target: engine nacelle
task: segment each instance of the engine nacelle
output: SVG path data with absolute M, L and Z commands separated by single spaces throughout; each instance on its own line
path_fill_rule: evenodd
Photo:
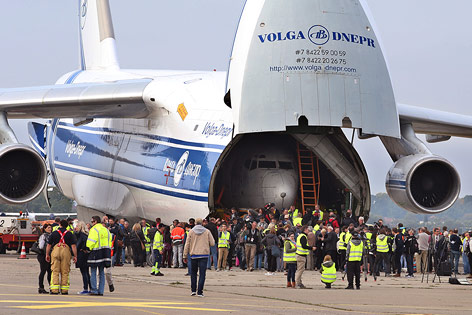
M 398 160 L 388 172 L 386 180 L 386 187 L 388 194 L 392 200 L 400 206 L 416 214 L 432 214 L 441 212 L 451 207 L 458 197 L 460 192 L 460 177 L 454 166 L 448 161 L 442 157 L 431 155 L 418 154 L 404 157 Z
M 30 201 L 37 197 L 43 190 L 47 181 L 47 169 L 44 160 L 41 155 L 31 148 L 22 144 L 6 144 L 0 146 L 0 202 L 11 204 L 22 204 Z

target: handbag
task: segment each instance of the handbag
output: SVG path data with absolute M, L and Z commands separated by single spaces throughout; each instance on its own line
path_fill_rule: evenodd
M 30 249 L 30 251 L 31 251 L 36 254 L 41 255 L 45 255 L 44 250 L 39 248 L 39 243 L 37 240 L 36 243 L 35 241 Z
M 280 255 L 281 252 L 280 249 L 277 245 L 272 245 L 271 248 L 271 255 L 275 257 L 281 256 Z
M 145 249 L 145 246 L 139 237 L 139 236 L 135 230 L 135 233 L 141 244 L 142 251 L 143 250 Z

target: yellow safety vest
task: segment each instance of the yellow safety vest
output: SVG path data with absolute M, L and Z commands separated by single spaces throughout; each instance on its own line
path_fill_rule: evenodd
M 296 252 L 288 253 L 286 251 L 284 245 L 284 249 L 283 260 L 285 262 L 296 262 Z M 295 247 L 295 248 L 297 247 L 295 243 L 290 240 L 286 240 L 285 243 L 290 243 L 291 249 Z
M 314 232 L 316 232 L 320 229 L 320 225 L 318 224 L 316 224 L 313 229 Z
M 352 238 L 352 234 L 348 231 L 347 233 L 346 231 L 345 242 L 347 248 L 347 245 Z
M 323 270 L 321 276 L 321 281 L 325 283 L 332 283 L 336 281 L 336 267 L 334 263 L 333 264 L 332 266 L 328 268 L 323 266 Z
M 342 250 L 347 250 L 347 244 L 345 240 L 345 238 L 347 234 L 346 232 L 342 232 L 340 235 L 339 240 L 340 238 L 339 243 L 339 248 L 337 249 Z
M 230 233 L 229 232 L 223 233 L 225 232 L 221 232 L 221 235 L 218 242 L 218 247 L 221 248 L 228 248 L 229 246 Z
M 366 232 L 368 233 L 365 233 L 367 241 L 366 239 L 366 245 L 367 249 L 371 250 L 369 249 L 373 248 L 371 246 L 372 233 L 370 232 Z
M 99 223 L 91 227 L 88 237 L 86 245 L 91 251 L 95 250 L 99 250 L 105 248 L 111 248 L 112 240 L 111 233 L 109 233 L 108 229 L 105 227 L 100 223 Z
M 348 261 L 360 261 L 362 260 L 363 248 L 363 244 L 362 242 L 358 245 L 357 246 L 352 243 L 352 241 L 350 241 L 350 249 Z
M 387 237 L 385 237 L 382 241 L 377 235 L 376 242 L 377 248 L 377 252 L 387 253 L 389 250 L 388 244 L 387 241 Z
M 154 237 L 153 248 L 155 250 L 162 251 L 163 249 L 163 235 L 159 232 L 161 231 L 157 231 Z
M 60 227 L 60 225 L 56 225 L 58 226 L 54 226 L 52 229 L 52 233 L 53 232 L 59 229 Z
M 302 225 L 302 218 L 298 217 L 297 217 L 293 219 L 293 225 L 296 226 L 298 224 Z
M 297 246 L 296 254 L 304 256 L 307 256 L 309 254 L 309 250 L 308 249 L 304 249 L 301 244 L 301 238 L 303 237 L 307 238 L 305 234 L 301 233 L 300 233 L 297 238 L 296 246 Z

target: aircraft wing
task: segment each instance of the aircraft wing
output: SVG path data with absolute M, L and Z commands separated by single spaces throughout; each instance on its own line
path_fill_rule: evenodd
M 472 138 L 472 116 L 463 115 L 447 112 L 397 103 L 397 109 L 401 123 L 408 122 L 412 123 L 413 128 L 416 133 L 433 135 L 450 136 L 454 136 Z
M 146 89 L 152 81 L 151 79 L 138 79 L 99 83 L 83 83 L 67 85 L 57 85 L 22 88 L 0 89 L 0 112 L 6 112 L 9 118 L 124 118 L 144 118 L 150 114 L 152 101 L 146 97 Z

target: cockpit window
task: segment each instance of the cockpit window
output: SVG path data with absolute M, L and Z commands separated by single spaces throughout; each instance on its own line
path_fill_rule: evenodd
M 257 168 L 257 161 L 255 160 L 253 160 L 250 167 L 250 170 L 253 170 Z
M 290 170 L 288 169 L 293 169 L 293 166 L 291 162 L 287 161 L 279 161 L 279 168 L 281 169 L 285 169 Z
M 261 168 L 269 169 L 276 168 L 276 162 L 274 161 L 259 161 L 258 167 Z

